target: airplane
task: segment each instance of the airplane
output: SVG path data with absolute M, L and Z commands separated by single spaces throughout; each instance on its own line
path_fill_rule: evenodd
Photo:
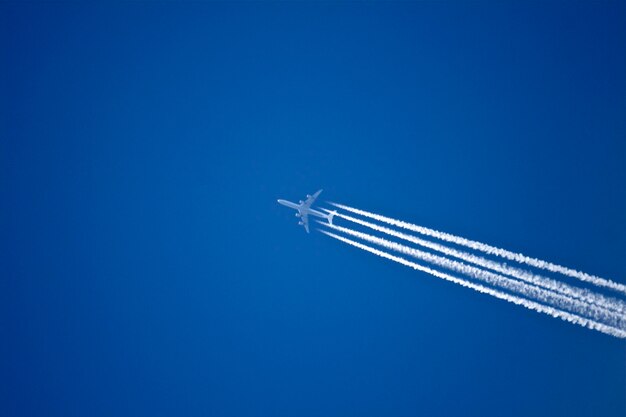
M 327 214 L 311 208 L 311 206 L 322 191 L 321 189 L 312 195 L 307 195 L 305 201 L 300 200 L 298 204 L 288 201 L 280 199 L 277 200 L 278 203 L 297 210 L 296 217 L 301 218 L 298 224 L 303 226 L 308 234 L 309 230 L 308 216 L 311 215 L 326 219 L 332 226 L 332 221 L 337 211 L 331 211 Z

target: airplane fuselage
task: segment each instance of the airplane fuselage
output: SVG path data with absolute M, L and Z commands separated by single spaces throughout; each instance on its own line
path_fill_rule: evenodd
M 277 202 L 285 206 L 295 209 L 299 209 L 300 205 L 298 204 L 293 203 L 289 201 L 281 199 L 278 199 Z
M 307 195 L 306 201 L 301 201 L 297 204 L 286 200 L 278 199 L 278 203 L 287 207 L 297 210 L 296 217 L 300 218 L 299 224 L 303 226 L 308 234 L 309 230 L 309 215 L 325 219 L 331 224 L 336 213 L 336 211 L 329 211 L 328 214 L 311 208 L 311 206 L 322 191 L 321 189 L 312 195 Z
M 280 198 L 277 202 L 283 205 L 296 210 L 301 214 L 307 213 L 308 214 L 313 215 L 317 217 L 326 218 L 328 217 L 328 215 L 317 210 L 311 208 L 303 207 L 303 204 L 297 204 Z

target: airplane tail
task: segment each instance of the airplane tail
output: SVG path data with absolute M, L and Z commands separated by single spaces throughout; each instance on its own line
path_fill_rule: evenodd
M 335 210 L 331 211 L 328 211 L 327 219 L 329 224 L 333 225 L 333 218 L 337 213 L 337 211 Z

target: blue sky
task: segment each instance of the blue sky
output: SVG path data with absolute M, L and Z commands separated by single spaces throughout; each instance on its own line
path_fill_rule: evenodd
M 119 3 L 112 5 L 57 3 L 0 3 L 0 165 L 2 250 L 0 415 L 14 416 L 161 416 L 182 415 L 261 416 L 425 416 L 623 416 L 625 411 L 626 363 L 623 341 L 525 310 L 375 257 L 314 233 L 306 236 L 289 210 L 276 204 L 276 198 L 297 200 L 322 187 L 322 197 L 540 257 L 625 283 L 626 191 L 626 7 L 623 2 L 449 2 L 247 3 Z

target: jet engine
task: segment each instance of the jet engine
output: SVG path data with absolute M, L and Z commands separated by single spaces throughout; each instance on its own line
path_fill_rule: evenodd
M 295 213 L 295 217 L 301 217 L 301 214 L 299 213 Z
M 300 222 L 297 223 L 302 226 L 304 224 L 301 220 Z

